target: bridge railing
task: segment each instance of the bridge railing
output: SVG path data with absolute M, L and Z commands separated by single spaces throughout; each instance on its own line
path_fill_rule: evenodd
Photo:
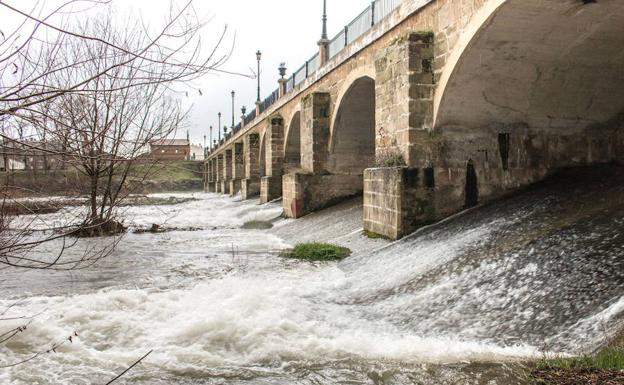
M 279 89 L 278 89 L 274 91 L 271 94 L 261 102 L 260 107 L 260 113 L 264 112 L 266 110 L 278 100 L 279 96 Z
M 329 44 L 329 57 L 331 58 L 335 56 L 340 52 L 346 47 L 345 29 L 344 29 L 332 39 Z
M 365 33 L 371 29 L 374 24 L 373 16 L 374 10 L 374 6 L 372 5 L 366 9 L 357 17 L 350 23 L 345 27 L 346 44 L 350 44 Z
M 372 6 L 374 9 L 374 23 L 376 24 L 387 16 L 395 9 L 401 4 L 401 0 L 375 0 Z
M 348 24 L 329 42 L 328 51 L 329 59 L 333 58 L 346 48 L 350 44 L 370 30 L 373 26 L 381 21 L 401 5 L 401 0 L 373 0 L 371 4 L 352 21 Z M 320 69 L 320 55 L 316 53 L 297 70 L 290 77 L 286 83 L 286 93 L 292 92 L 296 87 Z M 279 88 L 261 102 L 259 108 L 259 112 L 262 113 L 271 107 L 279 98 Z M 253 109 L 245 116 L 244 121 L 248 123 L 252 121 L 256 118 L 256 109 Z M 240 125 L 234 129 L 234 134 L 240 130 Z M 219 144 L 225 143 L 223 139 Z

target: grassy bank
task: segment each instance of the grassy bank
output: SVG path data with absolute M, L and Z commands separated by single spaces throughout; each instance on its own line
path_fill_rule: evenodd
M 126 183 L 130 191 L 136 193 L 144 193 L 174 191 L 186 191 L 190 189 L 198 189 L 202 187 L 203 166 L 202 162 L 178 161 L 180 162 L 161 163 L 153 165 L 136 163 L 132 165 Z M 20 171 L 0 172 L 0 183 L 6 186 L 11 186 L 12 192 L 19 196 L 60 195 L 69 195 L 74 196 L 87 194 L 89 183 L 86 176 L 73 167 L 64 170 L 36 171 Z
M 535 380 L 535 384 L 552 385 L 571 385 L 582 384 L 595 385 L 599 384 L 606 385 L 624 384 L 624 333 L 609 345 L 598 352 L 594 354 L 567 358 L 557 357 L 547 357 L 537 362 L 535 368 L 531 373 L 531 377 Z

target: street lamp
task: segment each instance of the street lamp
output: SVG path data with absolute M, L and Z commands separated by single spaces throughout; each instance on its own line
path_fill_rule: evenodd
M 323 8 L 322 27 L 322 34 L 321 39 L 324 40 L 328 40 L 327 29 L 327 15 L 326 8 L 327 10 L 326 4 L 326 0 L 324 0 L 323 3 Z
M 212 144 L 213 140 L 212 138 L 213 126 L 210 126 L 210 139 L 209 143 Z
M 207 145 L 206 140 L 207 142 L 207 136 L 205 135 L 203 136 L 204 140 L 204 160 L 206 159 L 207 149 Z
M 218 114 L 218 119 L 219 123 L 218 127 L 222 126 L 221 125 L 221 117 L 222 115 L 220 111 Z M 218 134 L 218 140 L 220 144 L 221 141 L 221 136 L 219 128 L 217 128 Z
M 233 131 L 235 124 L 235 91 L 233 90 L 231 91 L 232 101 L 232 125 L 231 127 Z
M 260 50 L 259 49 L 256 53 L 257 63 L 257 69 L 258 67 L 257 74 L 257 79 L 258 83 L 257 88 L 257 101 L 259 104 L 260 100 L 260 63 L 262 54 Z
M 227 138 L 226 135 L 227 131 L 227 127 L 225 124 L 223 127 L 224 137 L 224 142 Z

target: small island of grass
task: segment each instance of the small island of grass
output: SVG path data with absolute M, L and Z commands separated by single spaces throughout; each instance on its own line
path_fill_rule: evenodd
M 283 254 L 284 257 L 309 261 L 338 261 L 350 256 L 351 252 L 352 251 L 347 248 L 334 245 L 322 243 L 304 243 L 296 245 L 293 249 L 285 251 Z

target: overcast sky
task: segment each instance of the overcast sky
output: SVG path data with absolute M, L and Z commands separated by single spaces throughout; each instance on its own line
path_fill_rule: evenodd
M 207 16 L 215 15 L 204 33 L 217 34 L 226 23 L 236 35 L 236 42 L 233 55 L 226 67 L 230 70 L 249 73 L 251 68 L 256 68 L 255 51 L 262 50 L 261 72 L 261 87 L 262 99 L 278 87 L 278 67 L 280 62 L 285 62 L 290 74 L 318 51 L 317 43 L 321 34 L 322 0 L 196 0 L 197 10 Z M 217 126 L 217 114 L 220 110 L 226 117 L 227 126 L 231 125 L 231 90 L 236 90 L 236 123 L 241 115 L 240 108 L 244 104 L 249 110 L 255 107 L 257 80 L 220 75 L 207 77 L 202 83 L 203 96 L 194 96 L 192 101 L 194 105 L 191 120 L 191 136 L 193 141 L 203 141 L 203 137 L 210 125 Z M 328 0 L 328 29 L 330 37 L 336 34 L 369 4 L 371 0 Z M 153 0 L 138 0 L 138 2 L 153 4 Z
M 229 33 L 224 48 L 229 48 L 235 35 L 234 51 L 229 61 L 222 69 L 251 75 L 257 66 L 255 52 L 262 50 L 261 73 L 261 93 L 263 99 L 278 87 L 278 65 L 285 61 L 290 75 L 318 51 L 317 43 L 321 35 L 322 0 L 194 0 L 194 6 L 200 17 L 208 22 L 202 33 L 202 39 L 207 50 L 227 25 Z M 231 125 L 231 90 L 236 91 L 235 115 L 237 124 L 241 114 L 240 107 L 245 105 L 249 111 L 255 107 L 257 81 L 246 77 L 217 74 L 211 74 L 192 86 L 202 90 L 203 95 L 190 91 L 188 98 L 182 95 L 185 104 L 192 107 L 189 128 L 193 143 L 203 144 L 203 136 L 208 134 L 209 125 L 215 127 L 214 136 L 216 138 L 217 113 L 222 111 L 224 118 L 221 125 Z M 141 18 L 154 26 L 161 26 L 169 10 L 170 0 L 111 0 L 118 15 Z M 370 4 L 370 0 L 327 0 L 328 14 L 328 32 L 330 39 Z M 2 0 L 11 5 L 29 12 L 38 2 L 45 1 L 45 7 L 57 7 L 63 0 Z M 3 10 L 0 16 L 0 23 L 6 27 L 20 19 Z M 182 138 L 187 134 L 183 131 L 177 132 L 177 137 Z M 188 0 L 171 0 L 181 5 Z

